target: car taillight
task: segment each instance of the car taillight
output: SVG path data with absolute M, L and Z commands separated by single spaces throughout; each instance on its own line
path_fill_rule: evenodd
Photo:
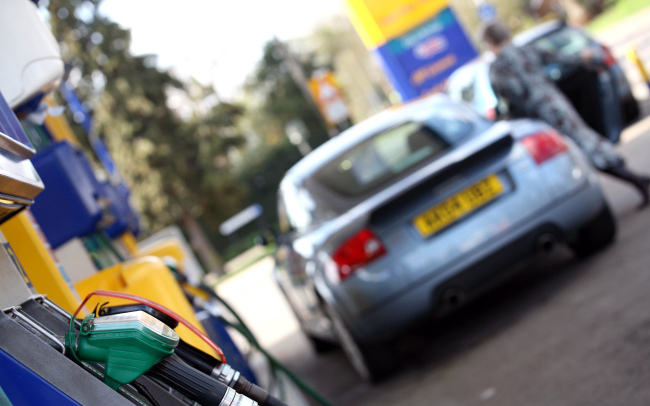
M 334 253 L 332 258 L 337 265 L 340 280 L 344 280 L 351 275 L 358 268 L 369 263 L 382 256 L 387 252 L 384 246 L 377 236 L 370 229 L 364 228 L 356 234 L 345 241 Z
M 616 64 L 616 60 L 613 55 L 611 51 L 607 46 L 603 45 L 600 46 L 602 47 L 604 54 L 604 64 L 608 67 L 610 67 Z
M 567 150 L 567 146 L 560 134 L 551 130 L 548 130 L 525 137 L 521 141 L 537 163 L 540 164 L 560 153 Z
M 492 121 L 496 120 L 496 109 L 494 108 L 487 108 L 485 112 L 485 117 Z

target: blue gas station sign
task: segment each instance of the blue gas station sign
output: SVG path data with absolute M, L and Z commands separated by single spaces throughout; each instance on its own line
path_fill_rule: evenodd
M 457 68 L 476 57 L 477 53 L 451 9 L 447 7 L 437 15 L 406 33 L 389 41 L 373 51 L 375 55 L 383 65 L 390 81 L 405 101 L 436 91 L 449 75 Z

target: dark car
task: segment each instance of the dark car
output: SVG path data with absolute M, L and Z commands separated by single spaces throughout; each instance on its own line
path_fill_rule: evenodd
M 603 58 L 607 69 L 599 71 L 590 70 L 583 67 L 569 67 L 551 63 L 545 67 L 547 76 L 552 79 L 569 99 L 586 122 L 599 133 L 613 142 L 617 142 L 624 127 L 638 118 L 640 112 L 638 103 L 632 94 L 630 85 L 621 68 L 606 46 L 596 41 L 581 29 L 569 26 L 560 21 L 550 21 L 518 35 L 513 39 L 514 43 L 521 46 L 534 46 L 546 51 L 572 55 L 590 47 Z M 472 105 L 482 114 L 491 119 L 495 118 L 499 103 L 492 90 L 488 76 L 489 66 L 494 57 L 491 53 L 486 53 L 478 60 L 461 67 L 452 74 L 448 81 L 448 93 L 453 100 L 466 102 Z

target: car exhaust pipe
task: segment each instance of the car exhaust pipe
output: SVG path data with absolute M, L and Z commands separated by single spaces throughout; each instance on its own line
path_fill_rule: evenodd
M 444 308 L 449 309 L 453 309 L 461 306 L 465 301 L 466 296 L 464 292 L 457 288 L 451 288 L 444 291 L 441 297 L 442 303 Z
M 558 242 L 556 236 L 550 233 L 545 233 L 540 236 L 537 241 L 536 246 L 538 252 L 542 252 L 546 253 L 551 251 L 555 246 Z

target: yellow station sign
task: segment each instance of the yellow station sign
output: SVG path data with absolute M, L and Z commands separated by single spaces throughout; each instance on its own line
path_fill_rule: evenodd
M 346 5 L 349 17 L 368 49 L 373 49 L 411 30 L 434 16 L 449 5 L 447 0 L 346 0 Z

